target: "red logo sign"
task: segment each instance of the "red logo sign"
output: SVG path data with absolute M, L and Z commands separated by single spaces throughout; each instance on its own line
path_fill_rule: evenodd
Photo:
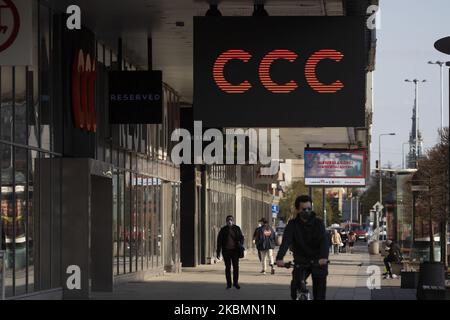
M 12 0 L 0 0 L 0 52 L 4 51 L 12 45 L 16 39 L 20 28 L 20 17 L 17 9 Z M 6 19 L 5 23 L 5 17 L 10 19 Z
M 81 49 L 76 52 L 72 67 L 72 108 L 75 127 L 81 129 L 92 132 L 96 132 L 96 117 L 94 107 L 94 96 L 96 73 L 96 60 L 91 58 L 89 54 L 84 55 L 83 51 Z
M 279 59 L 283 59 L 292 63 L 299 57 L 295 52 L 288 50 L 281 49 L 279 50 L 274 50 L 266 54 L 260 62 L 258 72 L 261 83 L 269 92 L 283 94 L 290 93 L 298 88 L 298 84 L 293 80 L 283 84 L 278 84 L 273 81 L 270 75 L 270 69 L 274 61 Z M 316 52 L 311 55 L 307 61 L 305 68 L 305 77 L 310 87 L 315 91 L 319 93 L 335 93 L 344 88 L 343 84 L 339 79 L 331 84 L 325 84 L 320 81 L 316 74 L 316 70 L 317 66 L 322 60 L 329 59 L 339 62 L 343 59 L 344 55 L 338 51 L 330 49 L 325 49 Z M 252 84 L 246 80 L 235 86 L 225 79 L 224 74 L 224 67 L 230 60 L 237 59 L 247 63 L 252 58 L 251 54 L 243 50 L 228 50 L 220 55 L 215 61 L 213 69 L 213 78 L 218 87 L 224 92 L 233 94 L 244 93 L 252 88 Z

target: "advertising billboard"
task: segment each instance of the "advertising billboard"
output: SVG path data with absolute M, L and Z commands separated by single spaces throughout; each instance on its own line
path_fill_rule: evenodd
M 365 42 L 365 17 L 336 16 L 332 17 L 287 16 L 251 17 L 207 17 L 194 17 L 194 120 L 202 120 L 205 127 L 359 127 L 365 126 L 365 64 L 367 53 Z
M 366 182 L 366 150 L 335 150 L 313 149 L 305 149 L 305 184 L 311 186 L 331 186 L 335 187 L 344 186 L 365 186 Z

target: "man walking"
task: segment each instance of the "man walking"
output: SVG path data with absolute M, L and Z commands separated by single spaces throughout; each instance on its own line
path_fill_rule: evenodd
M 227 285 L 226 289 L 230 289 L 232 285 L 231 276 L 231 264 L 233 267 L 233 284 L 236 289 L 240 289 L 238 280 L 239 276 L 239 260 L 241 249 L 244 243 L 244 237 L 241 230 L 239 226 L 235 225 L 233 218 L 230 214 L 226 219 L 227 225 L 221 228 L 218 235 L 217 242 L 217 258 L 220 259 L 220 253 L 222 253 L 225 265 L 225 273 Z
M 255 230 L 253 236 L 253 242 L 255 245 L 257 249 L 259 261 L 261 262 L 262 261 L 261 256 L 261 252 L 258 248 L 258 243 L 259 231 L 262 225 L 262 219 L 258 221 L 258 226 Z
M 276 244 L 275 232 L 266 219 L 262 217 L 261 222 L 264 224 L 258 230 L 258 238 L 257 247 L 261 254 L 262 274 L 266 274 L 266 259 L 268 256 L 271 269 L 271 274 L 275 273 L 274 269 L 274 265 L 273 250 Z

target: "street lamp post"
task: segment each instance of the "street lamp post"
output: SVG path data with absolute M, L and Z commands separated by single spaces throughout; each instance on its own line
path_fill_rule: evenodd
M 415 158 L 416 166 L 417 168 L 417 163 L 419 156 L 419 152 L 418 148 L 419 144 L 418 140 L 419 124 L 419 115 L 418 90 L 418 84 L 421 83 L 425 83 L 426 81 L 427 80 L 422 80 L 414 79 L 412 80 L 406 79 L 405 82 L 415 83 Z
M 446 238 L 447 232 L 448 219 L 444 219 L 444 221 L 443 225 L 441 229 L 441 256 L 443 258 L 444 266 L 446 267 L 448 266 L 447 259 L 447 246 L 445 241 L 442 241 L 443 238 Z M 450 37 L 445 37 L 435 42 L 434 47 L 440 52 L 445 54 L 450 55 Z M 447 216 L 448 214 L 448 193 L 444 196 L 446 196 L 447 210 Z M 450 62 L 446 62 L 445 66 L 450 67 Z
M 406 142 L 402 144 L 402 169 L 405 169 L 405 160 L 404 149 L 404 145 L 409 144 L 409 142 Z
M 444 68 L 446 64 L 445 62 L 439 61 L 434 62 L 430 61 L 429 60 L 428 64 L 435 65 L 439 65 L 440 69 L 440 77 L 441 87 L 440 91 L 441 97 L 441 123 L 440 128 L 441 132 L 442 132 L 444 125 L 443 115 L 444 105 Z
M 379 137 L 379 202 L 382 206 L 382 174 L 381 155 L 381 137 L 384 136 L 393 136 L 397 134 L 395 133 L 389 133 L 385 134 L 380 134 Z M 375 227 L 379 227 L 378 222 L 378 216 L 376 220 L 377 222 L 377 226 Z M 382 217 L 382 210 L 380 213 L 380 217 Z

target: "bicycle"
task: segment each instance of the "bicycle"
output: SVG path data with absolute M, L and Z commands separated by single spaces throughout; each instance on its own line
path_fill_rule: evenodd
M 302 301 L 313 300 L 309 291 L 307 287 L 306 277 L 306 273 L 309 268 L 314 267 L 322 267 L 317 261 L 311 261 L 306 264 L 296 264 L 291 261 L 284 264 L 284 267 L 288 269 L 292 268 L 292 267 L 300 270 L 299 274 L 300 278 L 295 281 L 293 278 L 291 281 L 291 298 L 294 300 L 300 300 Z M 326 262 L 329 264 L 329 261 Z

